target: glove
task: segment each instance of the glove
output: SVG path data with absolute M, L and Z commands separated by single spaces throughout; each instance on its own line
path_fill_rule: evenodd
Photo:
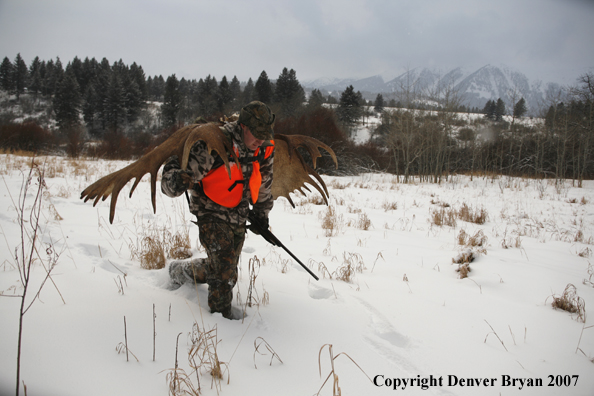
M 269 221 L 268 217 L 261 217 L 257 215 L 254 211 L 250 211 L 248 215 L 248 220 L 250 221 L 250 225 L 248 227 L 249 230 L 258 235 L 260 234 L 259 229 L 264 230 L 268 230 L 269 228 Z
M 185 185 L 189 186 L 183 189 L 192 189 L 194 184 L 193 179 L 193 171 L 188 171 L 180 170 L 175 173 L 175 180 L 177 185 Z

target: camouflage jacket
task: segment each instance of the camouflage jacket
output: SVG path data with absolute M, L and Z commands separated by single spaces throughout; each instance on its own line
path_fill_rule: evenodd
M 236 207 L 230 208 L 219 205 L 206 196 L 202 190 L 200 182 L 211 170 L 223 165 L 222 159 L 215 153 L 208 153 L 205 142 L 199 141 L 193 145 L 189 155 L 188 170 L 192 172 L 192 178 L 195 185 L 190 191 L 190 211 L 197 216 L 199 221 L 207 221 L 211 219 L 223 220 L 227 223 L 241 225 L 245 224 L 251 204 L 257 217 L 266 219 L 274 203 L 271 191 L 273 176 L 273 163 L 274 153 L 266 159 L 260 161 L 260 171 L 262 175 L 262 182 L 256 204 L 252 205 L 249 188 L 245 184 L 241 201 Z M 161 191 L 169 197 L 178 197 L 188 189 L 188 185 L 183 183 L 181 176 L 182 170 L 177 156 L 172 156 L 164 166 L 161 182 Z M 239 152 L 238 159 L 253 157 L 254 153 L 246 147 L 243 141 L 243 134 L 240 126 L 235 121 L 222 126 L 221 130 Z M 248 180 L 252 173 L 253 162 L 241 163 L 242 173 Z M 263 146 L 267 145 L 266 141 Z

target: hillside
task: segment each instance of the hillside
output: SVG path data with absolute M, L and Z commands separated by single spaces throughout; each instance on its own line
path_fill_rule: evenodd
M 559 84 L 551 82 L 545 82 L 537 80 L 531 81 L 522 73 L 505 66 L 486 65 L 475 70 L 459 67 L 443 72 L 436 71 L 428 68 L 422 68 L 412 69 L 386 82 L 380 75 L 362 79 L 342 79 L 338 80 L 324 79 L 302 82 L 303 86 L 310 89 L 319 89 L 336 96 L 348 86 L 352 84 L 356 91 L 361 91 L 368 100 L 373 100 L 378 93 L 382 93 L 385 99 L 402 100 L 407 91 L 416 98 L 438 96 L 448 90 L 457 92 L 461 99 L 461 103 L 470 108 L 474 107 L 482 109 L 487 101 L 502 98 L 509 110 L 522 96 L 527 101 L 528 115 L 538 116 L 549 98 L 555 97 L 561 88 Z

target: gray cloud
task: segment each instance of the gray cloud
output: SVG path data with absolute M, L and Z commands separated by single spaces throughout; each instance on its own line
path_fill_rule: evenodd
M 201 78 L 209 74 L 217 77 L 237 75 L 241 80 L 258 77 L 262 69 L 275 79 L 284 67 L 293 68 L 301 80 L 325 77 L 366 77 L 379 74 L 389 78 L 413 67 L 447 68 L 457 66 L 477 67 L 487 64 L 504 64 L 535 78 L 570 83 L 594 65 L 593 37 L 594 5 L 590 0 L 502 0 L 498 1 L 454 0 L 299 0 L 232 0 L 218 1 L 196 0 L 105 0 L 100 2 L 84 0 L 0 0 L 0 56 L 13 59 L 19 52 L 28 63 L 36 56 L 46 60 L 59 56 L 65 62 L 77 57 L 107 58 L 111 62 L 121 59 L 126 63 L 138 62 L 148 75 L 169 75 L 175 73 L 178 77 Z

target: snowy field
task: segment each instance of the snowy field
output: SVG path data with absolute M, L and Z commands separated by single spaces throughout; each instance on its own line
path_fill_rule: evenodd
M 244 246 L 234 306 L 247 312 L 245 320 L 230 321 L 208 311 L 206 285 L 188 286 L 169 291 L 167 268 L 147 271 L 133 255 L 146 235 L 162 232 L 189 232 L 194 258 L 205 255 L 197 247 L 198 234 L 182 197 L 172 200 L 157 192 L 157 215 L 151 210 L 149 182 L 141 182 L 131 199 L 128 186 L 121 192 L 113 225 L 109 223 L 109 200 L 94 206 L 79 199 L 80 191 L 100 177 L 127 164 L 120 161 L 72 161 L 52 157 L 35 159 L 44 166 L 47 190 L 42 201 L 38 248 L 34 256 L 27 301 L 31 302 L 46 274 L 48 252 L 59 257 L 50 277 L 24 317 L 21 374 L 29 396 L 168 395 L 175 371 L 206 395 L 330 395 L 336 385 L 344 395 L 594 395 L 594 268 L 591 263 L 594 246 L 594 182 L 585 182 L 582 188 L 539 180 L 459 176 L 439 185 L 424 183 L 399 184 L 393 175 L 369 174 L 353 177 L 324 177 L 330 191 L 330 206 L 319 205 L 316 195 L 295 197 L 295 210 L 281 197 L 271 213 L 271 228 L 275 235 L 321 278 L 317 282 L 282 250 L 249 233 Z M 19 196 L 30 159 L 0 155 L 2 186 L 0 217 L 3 247 L 0 263 L 0 396 L 15 394 L 20 297 L 10 297 L 22 292 L 14 251 L 20 247 Z M 584 309 L 573 313 L 551 307 L 569 285 L 575 286 L 575 301 Z M 466 278 L 461 278 L 460 265 L 452 262 L 466 253 L 474 255 Z M 33 180 L 24 207 L 27 230 L 37 184 Z M 463 220 L 463 209 L 473 217 L 486 219 L 483 225 Z M 211 374 L 219 361 L 223 379 L 217 381 Z M 322 386 L 334 367 L 334 375 Z

